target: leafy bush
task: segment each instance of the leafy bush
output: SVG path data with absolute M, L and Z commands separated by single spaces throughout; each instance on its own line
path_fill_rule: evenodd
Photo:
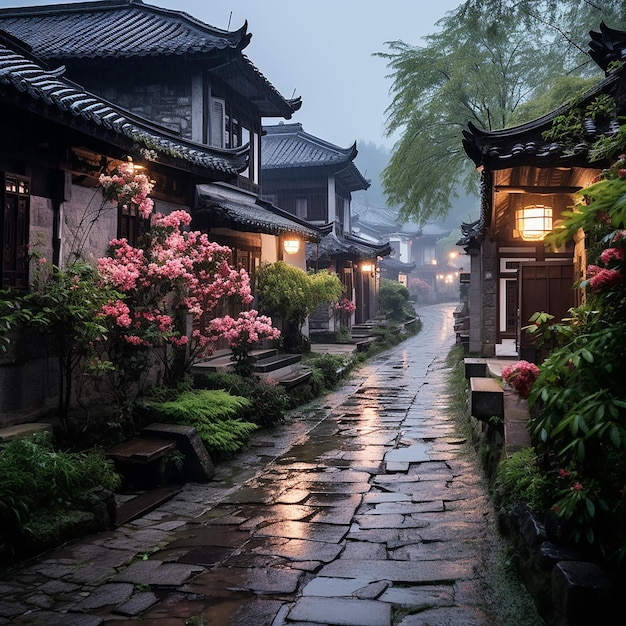
M 259 427 L 255 424 L 239 419 L 240 411 L 250 408 L 250 401 L 243 397 L 234 396 L 223 390 L 198 390 L 184 392 L 174 399 L 161 402 L 152 402 L 152 407 L 162 421 L 170 421 L 195 427 L 200 438 L 211 455 L 215 458 L 225 457 L 235 452 L 245 445 L 251 436 Z
M 222 389 L 245 398 L 250 402 L 249 407 L 242 407 L 239 416 L 242 420 L 256 424 L 262 427 L 269 427 L 283 421 L 285 412 L 288 406 L 289 398 L 283 387 L 252 377 L 242 377 L 236 374 L 230 373 L 213 372 L 205 375 L 195 377 L 193 385 L 197 388 L 212 389 L 216 390 Z
M 259 300 L 259 310 L 266 315 L 280 318 L 283 324 L 283 341 L 285 350 L 289 352 L 304 352 L 305 341 L 301 329 L 308 315 L 319 305 L 336 300 L 342 295 L 342 286 L 338 277 L 323 270 L 317 273 L 308 273 L 301 269 L 281 261 L 262 265 L 257 272 L 257 293 Z
M 588 266 L 579 287 L 586 290 L 586 304 L 571 311 L 571 318 L 555 325 L 544 313 L 536 322 L 536 334 L 549 345 L 550 333 L 556 334 L 555 347 L 540 366 L 540 372 L 529 397 L 529 405 L 533 412 L 530 424 L 531 441 L 543 463 L 543 474 L 553 479 L 555 494 L 551 510 L 557 514 L 565 539 L 592 550 L 612 563 L 622 563 L 626 555 L 626 503 L 624 489 L 626 482 L 626 421 L 626 395 L 623 382 L 626 377 L 626 260 L 626 156 L 622 155 L 612 167 L 604 171 L 593 184 L 580 192 L 577 205 L 563 214 L 563 221 L 549 237 L 549 242 L 557 245 L 571 239 L 580 229 L 584 229 Z
M 343 377 L 347 371 L 349 366 L 341 355 L 321 354 L 315 354 L 308 357 L 305 362 L 307 366 L 320 370 L 323 378 L 323 386 L 327 389 L 333 389 Z
M 97 450 L 82 453 L 55 451 L 50 433 L 42 433 L 13 440 L 0 447 L 0 526 L 5 534 L 28 533 L 35 516 L 39 510 L 52 507 L 60 511 L 74 509 L 86 492 L 101 486 L 114 492 L 120 486 L 121 478 L 115 471 L 113 462 L 105 458 L 104 452 Z
M 385 279 L 381 279 L 378 297 L 380 310 L 391 320 L 396 321 L 403 321 L 408 318 L 415 316 L 415 312 L 409 301 L 410 297 L 408 289 L 403 285 L 396 281 Z
M 527 503 L 534 511 L 544 512 L 550 503 L 550 498 L 553 492 L 551 482 L 543 473 L 539 464 L 534 449 L 527 447 L 516 452 L 508 458 L 502 460 L 498 466 L 493 486 L 494 499 L 506 511 L 511 510 L 516 503 Z

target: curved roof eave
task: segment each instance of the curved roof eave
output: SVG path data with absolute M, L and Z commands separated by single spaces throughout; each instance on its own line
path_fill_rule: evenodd
M 606 133 L 598 130 L 593 120 L 585 120 L 585 140 L 576 145 L 572 151 L 566 151 L 560 143 L 544 141 L 541 135 L 551 128 L 555 118 L 568 113 L 573 107 L 587 104 L 603 93 L 613 94 L 622 82 L 622 72 L 613 72 L 600 81 L 577 100 L 575 105 L 570 102 L 536 119 L 517 126 L 493 131 L 479 128 L 469 121 L 467 130 L 463 130 L 463 147 L 467 155 L 478 168 L 483 167 L 494 170 L 523 165 L 552 166 L 562 161 L 573 164 L 586 162 L 590 144 L 601 134 L 615 134 L 620 126 L 617 117 L 609 122 Z
M 260 110 L 262 117 L 282 117 L 289 119 L 301 106 L 301 99 L 285 99 L 242 52 L 251 40 L 247 20 L 240 28 L 233 31 L 225 31 L 209 25 L 184 12 L 144 4 L 141 0 L 99 0 L 90 2 L 9 9 L 0 9 L 0 27 L 28 44 L 39 57 L 58 63 L 75 59 L 154 57 L 172 57 L 181 56 L 202 61 L 218 54 L 227 54 L 234 57 L 232 61 L 239 62 L 239 70 L 244 73 L 249 83 L 263 95 Z M 228 79 L 228 74 L 223 74 L 227 82 L 235 82 L 241 78 Z
M 288 213 L 253 194 L 227 185 L 196 185 L 199 207 L 196 212 L 197 216 L 205 219 L 207 227 L 225 227 L 235 230 L 246 232 L 254 232 L 275 235 L 296 235 L 307 241 L 318 243 L 330 230 L 333 224 L 317 227 Z
M 247 150 L 243 147 L 235 150 L 221 150 L 188 141 L 174 135 L 166 129 L 137 116 L 87 91 L 63 77 L 64 67 L 49 72 L 31 55 L 27 55 L 12 38 L 7 38 L 0 35 L 0 84 L 4 86 L 0 97 L 10 104 L 33 112 L 127 150 L 133 146 L 157 152 L 152 160 L 197 173 L 206 170 L 218 175 L 232 175 L 244 170 L 248 164 Z
M 211 26 L 184 12 L 146 4 L 140 0 L 98 0 L 92 2 L 0 9 L 0 27 L 29 43 L 37 54 L 44 58 L 72 58 L 114 56 L 152 56 L 166 54 L 185 54 L 230 49 L 242 51 L 249 44 L 251 36 L 247 31 L 248 25 L 246 21 L 238 30 L 227 31 Z

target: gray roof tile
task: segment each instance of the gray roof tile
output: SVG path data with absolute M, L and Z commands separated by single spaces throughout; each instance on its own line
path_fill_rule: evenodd
M 261 116 L 290 118 L 301 106 L 301 98 L 285 99 L 241 51 L 249 44 L 251 36 L 247 31 L 247 22 L 236 31 L 224 31 L 209 25 L 183 12 L 144 4 L 141 0 L 98 0 L 93 2 L 4 9 L 0 9 L 0 28 L 28 44 L 40 58 L 62 62 L 72 59 L 155 57 L 184 56 L 188 58 L 206 59 L 225 54 L 229 56 L 229 71 L 215 70 L 217 74 L 237 91 L 243 84 L 253 86 Z
M 36 54 L 46 58 L 150 56 L 168 54 L 200 54 L 229 48 L 241 50 L 249 43 L 250 35 L 246 33 L 247 25 L 235 31 L 224 31 L 205 24 L 183 12 L 159 8 L 144 4 L 141 0 L 102 0 L 93 2 L 4 9 L 0 10 L 0 27 L 30 44 Z
M 64 78 L 60 69 L 49 71 L 35 58 L 31 56 L 8 38 L 0 36 L 0 84 L 4 87 L 0 95 L 0 100 L 13 103 L 17 106 L 30 108 L 69 127 L 81 122 L 81 129 L 97 136 L 107 132 L 106 140 L 125 148 L 134 144 L 156 150 L 158 160 L 164 159 L 184 169 L 197 168 L 230 175 L 242 171 L 247 165 L 247 150 L 221 150 L 190 142 L 179 138 L 169 132 L 94 95 Z M 18 98 L 18 94 L 27 94 L 29 99 Z M 72 119 L 60 114 L 70 111 Z M 39 102 L 45 103 L 45 107 L 40 107 Z
M 276 235 L 295 234 L 309 241 L 318 242 L 324 234 L 328 233 L 332 225 L 328 225 L 318 228 L 303 221 L 285 212 L 272 204 L 244 191 L 223 186 L 213 185 L 198 185 L 197 190 L 199 202 L 199 209 L 195 215 L 201 221 L 200 227 L 226 227 L 238 230 Z
M 340 176 L 351 191 L 366 189 L 371 185 L 361 174 L 353 162 L 357 154 L 356 142 L 348 148 L 341 148 L 337 146 L 305 132 L 300 123 L 282 124 L 262 127 L 265 133 L 262 140 L 262 165 L 264 172 L 274 172 L 296 168 L 328 168 Z

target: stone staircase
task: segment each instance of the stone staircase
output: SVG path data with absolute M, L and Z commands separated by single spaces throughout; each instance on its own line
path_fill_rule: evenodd
M 287 388 L 291 388 L 308 381 L 313 372 L 301 363 L 301 355 L 281 353 L 276 349 L 260 349 L 251 352 L 254 362 L 252 374 L 263 380 L 271 381 Z M 207 360 L 194 364 L 191 371 L 192 374 L 199 374 L 222 371 L 233 371 L 234 363 L 231 350 L 221 350 Z

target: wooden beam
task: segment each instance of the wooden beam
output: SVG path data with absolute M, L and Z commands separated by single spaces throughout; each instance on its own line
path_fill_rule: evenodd
M 583 187 L 577 186 L 565 187 L 557 186 L 513 186 L 499 185 L 494 187 L 494 191 L 497 193 L 520 194 L 550 195 L 559 194 L 571 194 L 579 192 Z

